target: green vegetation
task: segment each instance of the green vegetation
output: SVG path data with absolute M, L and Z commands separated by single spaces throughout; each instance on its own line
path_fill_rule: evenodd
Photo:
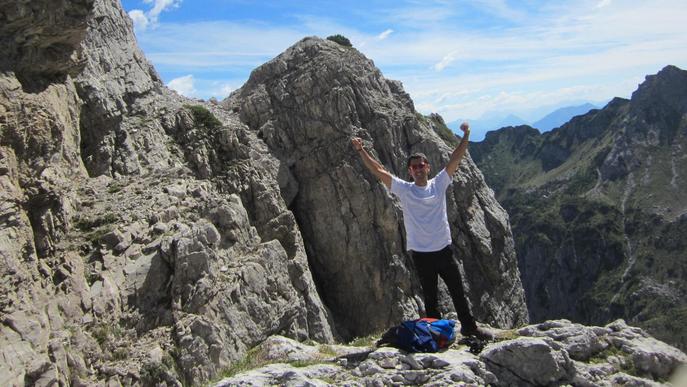
M 552 273 L 570 273 L 568 277 L 559 279 L 564 290 L 570 292 L 567 301 L 574 305 L 573 315 L 567 317 L 588 324 L 604 324 L 616 318 L 623 318 L 630 324 L 641 327 L 657 338 L 683 349 L 687 348 L 687 303 L 681 295 L 685 292 L 684 279 L 687 275 L 687 220 L 672 219 L 687 200 L 673 184 L 672 152 L 656 148 L 642 150 L 651 154 L 646 163 L 634 168 L 635 174 L 633 180 L 621 174 L 605 180 L 595 190 L 605 158 L 614 145 L 614 136 L 610 133 L 589 141 L 577 142 L 578 138 L 559 132 L 557 138 L 548 134 L 530 140 L 505 131 L 485 144 L 475 144 L 471 154 L 500 201 L 509 214 L 518 256 L 539 260 L 526 262 L 529 266 L 549 267 Z M 530 293 L 542 295 L 540 299 L 527 301 L 541 313 L 535 319 L 561 317 L 545 315 L 549 302 L 565 302 L 561 299 L 546 299 L 550 286 L 559 286 L 543 278 L 535 278 L 533 282 L 524 284 Z M 566 156 L 559 165 L 547 171 L 543 171 L 537 151 L 547 142 L 551 150 L 560 147 L 562 154 L 551 153 L 552 158 Z M 623 214 L 621 203 L 626 198 Z
M 352 47 L 352 44 L 349 39 L 342 35 L 338 34 L 334 35 L 332 35 L 327 37 L 326 39 L 329 40 L 333 41 L 339 44 L 340 45 L 348 47 Z
M 568 195 L 580 195 L 588 191 L 593 188 L 597 180 L 597 174 L 593 169 L 589 168 L 581 168 L 576 171 L 575 175 L 568 181 L 566 185 L 565 192 Z
M 516 329 L 505 330 L 501 332 L 497 335 L 497 340 L 500 341 L 513 340 L 519 338 L 520 336 L 517 331 L 517 327 Z
M 264 350 L 259 346 L 248 351 L 244 357 L 222 372 L 218 374 L 218 376 L 207 384 L 208 386 L 215 385 L 217 381 L 225 378 L 229 378 L 241 373 L 267 365 L 270 362 L 265 359 Z
M 159 363 L 147 362 L 142 366 L 141 371 L 141 379 L 144 383 L 144 385 L 154 385 L 164 379 L 164 377 L 167 372 L 167 370 L 164 365 Z
M 117 184 L 113 184 L 108 187 L 108 193 L 113 194 L 119 192 L 123 187 Z
M 591 357 L 588 362 L 592 364 L 599 364 L 606 363 L 609 357 L 617 357 L 621 359 L 625 359 L 625 353 L 618 348 L 610 344 L 607 348 Z
M 332 346 L 324 344 L 325 345 L 319 345 L 318 350 L 323 356 L 328 357 L 334 357 L 338 355 L 334 348 Z
M 222 127 L 222 123 L 206 108 L 200 105 L 184 105 L 184 108 L 190 110 L 193 115 L 195 124 L 204 128 L 212 130 Z
M 240 360 L 224 371 L 206 385 L 214 385 L 218 381 L 222 379 L 232 377 L 236 375 L 274 363 L 285 363 L 298 368 L 306 367 L 324 362 L 329 358 L 337 356 L 335 349 L 329 345 L 319 345 L 315 342 L 306 345 L 317 346 L 319 353 L 318 357 L 314 359 L 287 361 L 283 359 L 277 359 L 267 360 L 265 351 L 260 345 L 248 351 L 246 355 Z
M 374 333 L 367 336 L 361 337 L 356 337 L 349 342 L 345 344 L 349 346 L 360 347 L 369 347 L 374 346 L 377 340 L 381 337 L 381 333 Z
M 289 365 L 296 368 L 302 368 L 322 363 L 322 360 L 315 360 L 311 359 L 309 360 L 296 360 L 288 362 Z
M 101 322 L 95 325 L 91 330 L 91 335 L 98 343 L 101 347 L 106 347 L 112 345 L 113 342 L 120 338 L 124 335 L 124 330 L 116 323 Z
M 119 217 L 111 212 L 109 212 L 100 216 L 91 217 L 81 216 L 77 217 L 74 222 L 74 226 L 79 230 L 85 233 L 85 238 L 90 244 L 95 245 L 99 242 L 104 235 L 111 231 L 112 227 L 111 225 L 120 221 Z
M 619 361 L 616 363 L 619 367 L 621 371 L 629 375 L 641 378 L 646 378 L 655 379 L 655 375 L 650 375 L 638 369 L 635 364 L 632 358 L 626 353 L 614 345 L 610 345 L 609 347 L 593 356 L 589 359 L 588 363 L 593 364 L 601 364 L 609 362 L 609 358 L 614 357 Z M 659 379 L 658 382 L 666 382 L 666 380 Z
M 420 121 L 428 124 L 430 120 L 433 125 L 431 126 L 434 130 L 444 142 L 452 148 L 458 145 L 459 141 L 453 131 L 446 126 L 444 122 L 438 118 L 431 116 L 428 118 L 417 112 L 418 117 Z
M 112 354 L 112 358 L 115 360 L 123 360 L 127 359 L 129 355 L 129 351 L 127 348 L 119 347 L 114 350 Z
M 157 385 L 160 381 L 165 380 L 165 376 L 169 374 L 169 373 L 178 374 L 176 370 L 176 363 L 174 359 L 173 354 L 165 353 L 162 358 L 162 363 L 150 362 L 146 362 L 141 369 L 141 379 L 144 385 Z
M 115 223 L 120 219 L 113 213 L 109 212 L 101 216 L 93 218 L 83 217 L 78 217 L 75 222 L 75 227 L 82 231 L 92 231 L 92 230 L 102 226 L 111 224 Z

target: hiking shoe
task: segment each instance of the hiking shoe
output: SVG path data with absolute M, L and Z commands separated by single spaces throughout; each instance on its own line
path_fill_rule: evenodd
M 479 327 L 477 327 L 474 329 L 463 331 L 461 329 L 461 334 L 466 337 L 469 336 L 477 338 L 481 340 L 489 341 L 493 341 L 495 339 L 495 335 L 487 329 Z
M 478 355 L 482 351 L 489 341 L 479 339 L 473 336 L 466 336 L 461 339 L 458 343 L 467 346 L 470 353 L 474 355 Z

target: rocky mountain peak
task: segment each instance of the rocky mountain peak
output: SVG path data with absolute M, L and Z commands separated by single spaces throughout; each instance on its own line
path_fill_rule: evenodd
M 653 143 L 657 142 L 664 145 L 672 143 L 679 131 L 683 117 L 687 112 L 687 72 L 675 66 L 666 66 L 656 74 L 647 76 L 645 80 L 632 95 L 631 108 L 638 122 L 644 123 L 641 128 L 637 126 L 629 128 L 626 133 L 636 141 Z
M 653 99 L 658 103 L 672 105 L 676 110 L 683 111 L 687 111 L 687 72 L 673 65 L 667 65 L 656 74 L 647 75 L 644 82 L 641 83 L 636 91 L 632 95 L 632 100 L 634 104 L 641 104 Z
M 518 126 L 510 126 L 502 128 L 497 131 L 491 131 L 486 134 L 484 141 L 489 142 L 497 142 L 501 139 L 507 137 L 517 141 L 519 140 L 521 141 L 526 138 L 531 137 L 536 137 L 542 134 L 536 129 L 528 125 L 520 125 Z
M 317 37 L 306 37 L 295 44 L 273 59 L 255 69 L 241 90 L 250 90 L 256 87 L 271 87 L 277 92 L 284 90 L 288 84 L 293 83 L 294 88 L 289 91 L 299 97 L 292 101 L 297 104 L 305 102 L 306 96 L 335 96 L 343 87 L 361 94 L 356 97 L 367 99 L 378 99 L 380 103 L 393 104 L 385 110 L 397 108 L 414 112 L 414 106 L 410 97 L 404 90 L 400 82 L 385 79 L 371 61 L 354 48 L 343 46 L 335 42 Z M 346 119 L 344 112 L 334 109 L 327 113 L 331 113 L 330 120 Z M 225 106 L 233 107 L 230 101 L 238 99 L 239 91 L 235 91 L 225 102 Z M 260 127 L 265 123 L 264 118 L 257 117 L 258 121 L 248 123 L 254 127 Z M 244 121 L 248 119 L 249 114 L 242 112 L 241 116 Z M 349 117 L 348 125 L 355 123 L 355 117 Z M 309 90 L 304 89 L 305 84 L 313 87 Z M 362 114 L 372 114 L 368 110 L 360 112 Z M 393 93 L 397 98 L 387 98 Z M 332 103 L 326 99 L 323 104 Z
M 383 185 L 368 173 L 349 143 L 353 136 L 362 137 L 368 148 L 394 174 L 407 179 L 406 162 L 407 155 L 419 151 L 426 153 L 438 171 L 446 162 L 451 149 L 432 129 L 432 121 L 415 111 L 412 102 L 400 83 L 385 79 L 372 62 L 356 50 L 327 40 L 311 37 L 300 41 L 272 60 L 255 70 L 245 85 L 222 103 L 238 113 L 241 120 L 265 142 L 273 155 L 280 160 L 279 183 L 283 198 L 295 216 L 302 234 L 315 280 L 343 335 L 353 337 L 388 326 L 389 322 L 406 318 L 418 308 L 417 288 L 409 258 L 404 249 L 405 243 L 400 209 Z M 499 325 L 510 325 L 523 319 L 526 312 L 522 309 L 506 218 L 469 157 L 464 163 L 449 200 L 450 221 L 454 223 L 455 247 L 462 258 L 470 288 L 470 297 L 474 300 L 478 317 Z M 514 286 L 502 289 L 489 279 L 506 276 Z M 387 306 L 384 314 L 378 314 L 379 305 Z M 389 282 L 396 284 L 394 290 L 388 287 Z

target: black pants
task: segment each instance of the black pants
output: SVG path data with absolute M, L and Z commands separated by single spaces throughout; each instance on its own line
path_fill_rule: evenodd
M 476 329 L 476 324 L 473 316 L 470 311 L 465 295 L 459 268 L 453 257 L 450 244 L 443 249 L 433 252 L 421 252 L 411 251 L 412 255 L 419 277 L 423 290 L 427 317 L 441 319 L 438 309 L 438 275 L 442 278 L 446 284 L 453 301 L 461 326 L 461 332 L 472 331 Z

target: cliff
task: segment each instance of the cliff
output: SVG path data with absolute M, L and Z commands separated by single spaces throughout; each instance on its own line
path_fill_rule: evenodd
M 130 384 L 207 380 L 273 333 L 328 342 L 334 339 L 332 323 L 312 280 L 299 231 L 280 194 L 276 174 L 278 162 L 257 137 L 228 112 L 180 97 L 166 89 L 136 45 L 130 21 L 117 1 L 78 2 L 2 2 L 3 48 L 9 52 L 0 78 L 2 219 L 0 235 L 2 307 L 0 380 L 9 385 L 90 384 L 99 381 Z M 281 234 L 283 242 L 257 231 L 269 223 Z M 210 108 L 221 121 L 208 120 Z

